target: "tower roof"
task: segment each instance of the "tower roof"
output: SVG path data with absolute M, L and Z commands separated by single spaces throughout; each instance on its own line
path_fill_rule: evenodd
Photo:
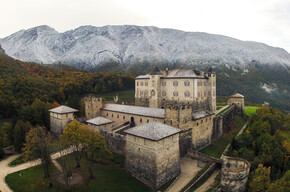
M 149 74 L 152 75 L 162 75 L 162 74 L 159 68 L 157 67 L 159 66 L 155 66 L 154 70 Z
M 48 110 L 50 111 L 48 112 L 51 112 L 61 114 L 71 113 L 78 112 L 78 110 L 71 108 L 63 105 L 58 107 Z
M 176 128 L 158 122 L 152 121 L 153 122 L 146 123 L 124 131 L 126 133 L 135 136 L 140 137 L 151 140 L 156 141 L 160 140 L 167 137 L 174 135 L 180 132 L 180 130 Z
M 87 120 L 86 122 L 91 124 L 99 126 L 100 125 L 108 124 L 114 122 L 106 118 L 102 117 L 98 116 L 100 117 L 98 117 L 91 119 Z
M 236 93 L 230 96 L 232 98 L 244 98 L 244 96 L 238 93 Z

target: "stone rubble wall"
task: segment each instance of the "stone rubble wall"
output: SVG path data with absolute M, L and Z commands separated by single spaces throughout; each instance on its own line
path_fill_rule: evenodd
M 104 131 L 102 130 L 101 129 L 100 134 L 104 136 L 106 140 L 106 144 L 109 150 L 111 150 L 111 151 L 121 155 L 125 155 L 126 137 L 123 135 L 115 133 Z
M 192 129 L 191 128 L 182 130 L 181 131 L 179 134 L 179 140 L 180 156 L 181 158 L 185 156 L 186 155 L 188 150 L 192 148 Z

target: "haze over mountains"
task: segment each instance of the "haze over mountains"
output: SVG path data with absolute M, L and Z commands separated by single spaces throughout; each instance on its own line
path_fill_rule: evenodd
M 155 27 L 145 27 L 128 25 L 120 26 L 107 26 L 101 27 L 87 26 L 83 26 L 76 29 L 60 33 L 48 26 L 43 25 L 26 30 L 19 31 L 5 38 L 0 39 L 0 43 L 8 55 L 23 61 L 43 63 L 43 64 L 62 63 L 74 66 L 79 69 L 91 70 L 98 66 L 108 63 L 117 63 L 128 69 L 132 65 L 148 63 L 146 64 L 152 64 L 156 63 L 176 66 L 209 64 L 218 66 L 224 64 L 245 68 L 252 64 L 256 64 L 281 66 L 284 68 L 290 68 L 290 54 L 283 49 L 272 47 L 262 43 L 243 41 L 224 36 L 197 32 L 187 32 L 171 29 L 163 29 Z

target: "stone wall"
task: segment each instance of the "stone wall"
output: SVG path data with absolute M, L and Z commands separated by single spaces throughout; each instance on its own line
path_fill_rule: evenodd
M 243 159 L 235 158 L 227 158 L 223 160 L 223 162 L 221 172 L 221 181 L 222 191 L 229 192 L 235 191 L 236 192 L 241 192 L 245 191 L 245 189 L 249 174 L 251 165 L 249 162 Z
M 107 146 L 109 150 L 118 154 L 125 155 L 125 154 L 126 137 L 120 134 L 108 132 L 106 131 L 102 131 L 101 129 L 100 134 L 104 136 L 106 140 L 106 146 Z
M 174 135 L 158 141 L 153 141 L 146 139 L 130 135 L 127 135 L 126 152 L 126 157 L 125 166 L 127 171 L 134 177 L 155 191 L 157 189 L 170 180 L 180 174 L 180 166 L 179 143 L 179 134 Z
M 188 129 L 181 130 L 181 132 L 179 134 L 179 143 L 180 157 L 184 157 L 187 153 L 188 150 L 192 148 L 192 128 L 188 128 Z
M 50 112 L 50 130 L 54 135 L 58 135 L 62 134 L 62 133 L 65 128 L 70 122 L 74 120 L 74 118 L 73 113 L 63 114 L 59 114 Z

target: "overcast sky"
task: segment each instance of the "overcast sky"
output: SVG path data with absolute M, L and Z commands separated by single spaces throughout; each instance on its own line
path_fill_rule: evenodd
M 281 47 L 290 52 L 290 0 L 0 0 L 0 39 L 22 29 L 26 29 L 40 25 L 48 25 L 60 32 L 76 28 L 83 25 L 103 26 L 106 25 L 119 25 L 128 24 L 146 26 L 148 25 L 163 28 L 171 28 L 196 32 L 196 31 L 217 34 L 221 34 L 239 39 L 262 42 L 272 46 Z

